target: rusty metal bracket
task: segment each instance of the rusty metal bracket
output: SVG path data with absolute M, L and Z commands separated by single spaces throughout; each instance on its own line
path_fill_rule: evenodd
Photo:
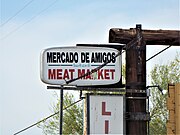
M 145 112 L 127 112 L 125 118 L 126 116 L 126 120 L 130 120 L 139 121 L 150 121 L 150 113 L 148 112 L 143 113 Z

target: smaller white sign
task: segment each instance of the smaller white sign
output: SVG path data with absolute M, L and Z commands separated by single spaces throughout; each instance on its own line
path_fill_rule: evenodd
M 71 83 L 69 85 L 84 86 L 101 85 L 105 85 L 114 84 L 119 82 L 121 78 L 121 56 L 116 57 L 119 51 L 115 49 L 111 48 L 103 47 L 58 47 L 56 48 L 49 48 L 42 51 L 41 56 L 41 80 L 45 83 L 53 85 L 65 85 L 67 81 L 80 77 L 94 69 L 100 66 L 104 63 L 108 61 L 112 61 L 111 62 L 107 64 L 107 65 L 95 72 Z
M 90 134 L 123 134 L 124 128 L 123 123 L 124 125 L 123 112 L 123 96 L 119 95 L 89 95 L 89 104 L 88 109 L 89 107 L 88 114 L 89 112 L 88 118 L 89 116 L 89 126 L 88 126 Z

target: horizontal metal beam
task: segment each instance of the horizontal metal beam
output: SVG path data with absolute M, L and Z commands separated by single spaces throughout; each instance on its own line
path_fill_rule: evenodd
M 83 87 L 69 86 L 47 86 L 47 89 L 62 90 L 62 89 L 65 90 L 76 90 L 91 91 L 99 91 L 114 92 L 125 92 L 126 90 L 122 88 L 103 88 L 89 87 Z

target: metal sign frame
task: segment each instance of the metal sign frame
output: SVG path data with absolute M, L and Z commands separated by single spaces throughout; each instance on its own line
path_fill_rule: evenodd
M 81 75 L 85 73 L 82 72 L 89 72 L 89 71 L 94 69 L 95 68 L 90 65 L 96 66 L 94 65 L 98 66 L 98 64 L 102 65 L 103 63 L 99 62 L 94 64 L 90 62 L 89 64 L 87 61 L 83 64 L 88 64 L 91 66 L 89 67 L 75 67 L 80 64 L 81 66 L 82 57 L 82 53 L 90 53 L 90 60 L 96 50 L 98 54 L 103 52 L 103 58 L 100 58 L 104 60 L 104 53 L 107 53 L 106 60 L 111 59 L 110 62 L 112 62 L 112 64 L 103 67 L 103 69 L 95 71 L 98 73 L 93 73 L 89 79 L 88 75 L 86 78 L 79 80 L 74 81 L 69 85 L 88 86 L 102 86 L 106 85 L 116 84 L 122 79 L 121 76 L 121 57 L 117 58 L 116 59 L 115 54 L 120 52 L 118 50 L 114 48 L 102 47 L 85 47 L 81 46 L 83 47 L 56 47 L 45 49 L 42 51 L 41 56 L 41 80 L 45 83 L 53 85 L 67 85 L 69 80 L 73 80 L 75 78 L 71 78 L 74 77 L 79 76 L 79 71 Z M 57 62 L 54 58 L 60 58 L 60 54 L 65 52 L 68 53 L 70 49 L 72 51 L 69 53 L 76 53 L 77 55 L 76 60 L 78 60 L 78 63 L 72 62 L 66 64 L 66 62 L 61 64 L 61 61 L 59 64 L 59 59 Z M 67 81 L 66 78 L 63 79 L 62 74 L 65 74 L 71 77 Z M 69 65 L 73 66 L 71 67 L 68 66 L 67 70 L 65 65 Z M 69 71 L 69 74 L 68 71 L 70 67 L 73 71 L 74 72 Z M 108 77 L 104 79 L 102 76 L 104 73 L 104 77 Z M 95 74 L 97 79 L 94 79 Z M 95 56 L 93 57 L 99 57 L 97 56 L 99 55 Z M 79 57 L 81 58 L 79 60 L 78 56 Z M 63 68 L 60 66 L 63 65 Z M 56 54 L 54 57 L 54 53 Z M 78 72 L 75 71 L 78 70 Z M 113 59 L 114 56 L 114 61 Z M 83 71 L 86 70 L 88 71 Z M 47 78 L 50 77 L 49 79 Z

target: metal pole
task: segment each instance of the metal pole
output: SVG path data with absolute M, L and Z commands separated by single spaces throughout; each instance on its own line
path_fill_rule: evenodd
M 62 131 L 63 121 L 63 87 L 61 87 L 60 92 L 60 105 L 59 109 L 60 107 L 59 116 L 59 124 L 60 122 L 59 129 L 59 134 L 62 135 Z

